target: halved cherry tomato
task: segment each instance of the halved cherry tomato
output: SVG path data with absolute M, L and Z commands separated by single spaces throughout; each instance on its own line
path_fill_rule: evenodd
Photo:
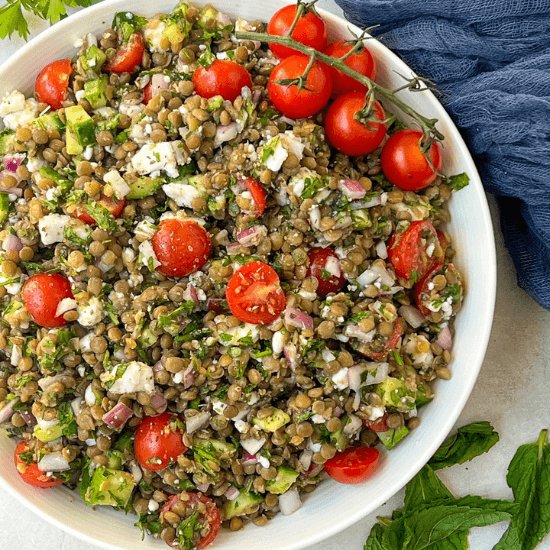
M 441 306 L 443 302 L 447 302 L 451 306 L 462 301 L 464 297 L 464 291 L 465 285 L 461 274 L 452 263 L 446 264 L 438 263 L 415 285 L 414 292 L 417 307 L 424 316 L 430 318 L 435 309 Z M 438 276 L 443 276 L 446 281 L 445 286 L 435 288 L 434 279 Z M 432 304 L 432 310 L 427 306 Z M 450 283 L 449 279 L 456 282 Z
M 268 324 L 278 317 L 286 307 L 286 296 L 280 285 L 280 280 L 274 269 L 262 262 L 251 262 L 240 268 L 231 278 L 227 286 L 226 296 L 229 307 L 234 316 L 244 322 L 255 324 Z
M 59 273 L 39 273 L 32 276 L 25 282 L 22 292 L 23 300 L 28 312 L 36 323 L 42 327 L 51 328 L 64 326 L 67 322 L 62 315 L 56 315 L 59 304 L 62 300 L 67 298 L 74 299 L 74 297 L 69 280 Z
M 301 16 L 296 25 L 292 33 L 291 37 L 298 42 L 310 46 L 319 51 L 324 51 L 327 43 L 327 30 L 324 21 L 312 11 L 308 11 L 306 14 Z M 281 36 L 286 35 L 290 29 L 296 15 L 296 5 L 288 5 L 277 11 L 272 17 L 267 27 L 267 33 L 272 35 Z M 297 53 L 296 50 L 282 45 L 272 43 L 268 45 L 275 56 L 281 59 L 288 57 Z
M 425 188 L 435 181 L 442 165 L 441 146 L 437 143 L 432 144 L 429 150 L 429 154 L 434 170 L 429 164 L 426 156 L 421 150 L 420 146 L 423 135 L 420 130 L 404 129 L 395 133 L 387 140 L 382 149 L 380 160 L 382 170 L 387 179 L 394 185 L 403 190 L 415 191 Z
M 356 349 L 360 353 L 370 359 L 375 360 L 384 358 L 389 351 L 396 348 L 403 333 L 403 329 L 398 317 L 394 322 L 393 332 L 383 345 L 382 351 L 372 351 L 373 344 L 359 344 Z
M 298 85 L 281 85 L 276 82 L 299 77 L 304 73 L 309 61 L 308 57 L 301 55 L 293 55 L 284 59 L 271 73 L 268 84 L 268 90 L 269 96 L 274 105 L 282 114 L 294 119 L 305 118 L 313 115 L 325 107 L 330 97 L 332 88 L 332 82 L 326 66 L 316 62 L 308 73 L 304 89 L 298 91 Z
M 49 476 L 39 470 L 37 463 L 33 460 L 26 460 L 20 456 L 29 453 L 29 445 L 28 441 L 24 440 L 19 442 L 15 449 L 14 458 L 14 462 L 18 473 L 25 482 L 33 486 L 41 488 L 49 488 L 57 486 L 63 483 L 63 481 L 53 476 Z
M 177 219 L 167 219 L 160 222 L 159 228 L 153 236 L 152 241 L 153 249 L 158 260 L 161 264 L 157 269 L 166 276 L 177 277 L 184 277 L 201 269 L 208 260 L 212 250 L 212 243 L 208 232 L 200 225 L 192 221 L 184 221 Z
M 255 206 L 254 210 L 254 214 L 257 218 L 261 216 L 265 210 L 266 206 L 266 191 L 258 181 L 250 177 L 245 177 L 239 174 L 238 173 L 237 178 L 239 182 L 245 185 L 248 191 L 251 195 Z
M 162 470 L 172 463 L 188 449 L 183 441 L 183 435 L 185 431 L 182 420 L 176 415 L 169 412 L 165 412 L 157 416 L 143 418 L 136 431 L 134 443 L 134 454 L 142 468 L 153 471 Z
M 325 120 L 325 129 L 329 140 L 334 147 L 346 155 L 353 156 L 366 155 L 375 150 L 382 142 L 386 134 L 387 127 L 383 123 L 370 122 L 360 123 L 355 119 L 356 113 L 362 110 L 365 105 L 365 94 L 361 92 L 350 92 L 335 99 L 328 109 Z M 380 103 L 376 101 L 374 108 L 374 116 L 382 122 L 385 118 L 385 113 Z
M 145 87 L 143 91 L 144 96 L 143 99 L 143 103 L 146 104 L 152 99 L 152 85 L 150 81 Z
M 389 430 L 387 423 L 388 414 L 387 413 L 380 418 L 374 421 L 365 419 L 363 420 L 363 424 L 371 430 L 375 432 L 384 432 Z
M 443 260 L 442 251 L 436 231 L 430 221 L 413 221 L 403 233 L 395 233 L 390 240 L 388 248 L 388 258 L 397 275 L 414 283 L 420 280 L 431 268 L 437 262 Z
M 339 262 L 339 258 L 331 248 L 311 248 L 308 253 L 309 261 L 309 266 L 306 273 L 306 277 L 315 277 L 318 282 L 317 294 L 320 296 L 325 296 L 333 292 L 338 292 L 345 285 L 345 278 Z M 329 270 L 327 270 L 327 262 L 329 265 Z
M 115 219 L 119 218 L 123 211 L 126 203 L 126 199 L 114 200 L 112 198 L 102 194 L 100 198 L 97 202 L 99 205 L 105 208 L 112 214 Z M 73 216 L 79 219 L 89 225 L 95 225 L 96 223 L 95 219 L 83 207 L 74 209 Z
M 234 101 L 241 93 L 242 88 L 246 86 L 252 89 L 252 80 L 250 75 L 244 67 L 233 61 L 216 59 L 208 68 L 201 67 L 194 72 L 192 79 L 195 91 L 200 96 L 206 98 L 210 98 L 220 94 L 225 100 Z
M 373 475 L 378 465 L 380 453 L 375 447 L 350 447 L 342 451 L 336 453 L 334 457 L 325 462 L 324 468 L 328 475 L 340 483 L 351 484 L 356 484 L 364 482 Z
M 374 81 L 377 72 L 375 59 L 367 48 L 363 47 L 358 53 L 353 53 L 344 60 L 345 65 Z M 333 86 L 332 97 L 336 97 L 354 91 L 359 91 L 366 93 L 367 87 L 356 80 L 333 67 L 329 65 L 329 70 L 332 76 Z M 329 45 L 324 53 L 335 58 L 341 58 L 351 50 L 353 45 L 343 40 L 340 40 Z
M 103 67 L 104 71 L 118 74 L 123 73 L 133 73 L 141 63 L 145 49 L 145 43 L 140 33 L 135 31 L 129 38 L 127 43 L 120 48 L 113 59 L 105 63 Z
M 192 516 L 195 512 L 199 512 L 197 525 L 197 529 L 193 530 L 193 539 L 187 538 L 190 544 L 189 548 L 194 548 L 203 549 L 209 546 L 216 538 L 220 530 L 221 522 L 220 512 L 213 501 L 204 494 L 195 492 L 185 492 L 186 497 L 185 500 L 181 500 L 180 494 L 172 495 L 162 509 L 162 514 L 173 510 L 176 504 L 180 505 L 185 504 L 185 517 L 182 517 L 182 521 Z M 178 529 L 176 528 L 176 538 L 172 541 L 165 541 L 169 546 L 175 548 L 182 548 L 178 543 Z
M 47 104 L 55 110 L 62 108 L 62 103 L 66 98 L 66 91 L 69 84 L 69 79 L 72 72 L 71 63 L 71 59 L 61 59 L 53 62 L 47 65 L 40 73 L 35 84 L 35 91 L 37 100 Z

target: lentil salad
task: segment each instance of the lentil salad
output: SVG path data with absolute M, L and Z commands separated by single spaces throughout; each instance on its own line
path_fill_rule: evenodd
M 391 431 L 393 440 L 417 423 L 416 405 L 430 398 L 429 382 L 436 377 L 448 378 L 449 344 L 440 337 L 463 297 L 459 276 L 434 280 L 423 298 L 433 308 L 428 322 L 418 326 L 410 315 L 415 280 L 399 280 L 383 246 L 398 228 L 404 231 L 416 221 L 428 221 L 436 227 L 449 219 L 443 203 L 450 195 L 450 186 L 440 181 L 420 193 L 402 192 L 384 181 L 376 154 L 354 160 L 335 153 L 326 145 L 320 120 L 288 121 L 271 111 L 265 94 L 254 97 L 275 61 L 266 49 L 229 42 L 247 49 L 247 68 L 253 76 L 254 89 L 210 111 L 207 103 L 193 93 L 188 80 L 169 79 L 169 95 L 157 94 L 158 104 L 141 104 L 146 74 L 109 80 L 115 91 L 110 105 L 121 118 L 126 104 L 140 110 L 130 117 L 130 125 L 97 132 L 97 145 L 77 156 L 63 154 L 63 131 L 25 134 L 23 124 L 15 129 L 15 145 L 30 144 L 25 161 L 16 170 L 22 182 L 4 181 L 5 189 L 23 188 L 25 203 L 17 204 L 13 227 L 24 248 L 5 258 L 5 318 L 11 326 L 5 334 L 6 367 L 6 406 L 17 400 L 7 428 L 27 438 L 38 463 L 41 455 L 62 452 L 69 464 L 81 465 L 54 476 L 80 475 L 89 458 L 95 467 L 130 472 L 141 479 L 130 502 L 145 527 L 153 531 L 159 519 L 152 502 L 163 503 L 171 493 L 198 489 L 218 503 L 229 526 L 236 529 L 248 518 L 261 525 L 280 508 L 279 493 L 268 488 L 285 468 L 299 474 L 285 491 L 309 492 L 319 482 L 319 467 L 352 442 L 372 447 L 380 434 Z M 83 191 L 97 204 L 109 191 L 107 173 L 118 171 L 130 188 L 141 176 L 133 159 L 149 144 L 178 142 L 191 163 L 176 162 L 177 174 L 173 172 L 153 196 L 127 200 L 120 221 L 97 220 L 95 229 L 74 215 L 84 196 L 51 196 L 61 183 L 42 174 L 47 167 L 73 181 L 73 191 Z M 287 305 L 284 316 L 266 325 L 244 324 L 228 312 L 224 301 L 226 284 L 241 265 L 253 262 L 271 265 L 280 278 Z M 202 269 L 174 280 L 159 273 L 150 244 L 162 221 L 169 219 L 202 221 L 212 239 L 212 254 Z M 159 474 L 135 466 L 133 450 L 123 444 L 144 416 L 155 416 L 164 406 L 183 417 L 183 440 L 188 450 Z M 66 324 L 59 330 L 38 329 L 21 305 L 21 277 L 54 270 L 70 279 L 76 307 L 62 314 Z M 252 195 L 236 174 L 254 175 L 268 191 L 266 212 L 257 218 Z M 35 426 L 28 427 L 24 417 L 32 413 L 40 429 L 65 423 L 72 410 L 76 426 L 51 441 L 42 441 Z M 132 411 L 124 432 L 110 426 L 104 417 L 121 402 Z M 262 497 L 233 518 L 227 510 L 235 491 Z M 311 250 L 332 248 L 337 261 L 324 262 L 319 279 L 312 275 Z M 93 116 L 97 131 L 103 116 L 77 96 L 77 75 L 73 78 L 65 108 L 76 102 Z M 169 541 L 186 512 L 176 518 L 163 511 L 161 536 Z M 341 181 L 359 181 L 367 193 L 360 199 L 349 200 Z M 201 51 L 225 52 L 224 29 L 208 48 L 191 49 L 200 60 Z M 343 278 L 346 286 L 337 292 L 318 293 L 321 284 Z M 225 443 L 222 453 L 200 454 L 204 440 Z M 393 401 L 385 381 L 387 377 L 399 382 L 401 404 Z M 152 67 L 169 71 L 178 52 L 159 65 L 150 45 Z M 236 136 L 213 145 L 229 135 L 218 130 L 244 121 Z M 99 49 L 107 51 L 114 35 L 107 30 Z M 262 448 L 246 453 L 247 441 L 262 441 Z M 447 235 L 445 255 L 449 261 L 454 253 Z M 35 197 L 48 201 L 37 215 Z M 253 420 L 284 421 L 278 428 Z M 399 345 L 387 346 L 398 329 Z M 360 389 L 352 390 L 354 376 L 359 375 Z M 61 223 L 66 224 L 60 236 L 55 232 Z M 46 163 L 37 170 L 32 160 Z M 381 417 L 389 429 L 380 431 Z M 146 177 L 159 178 L 153 169 Z

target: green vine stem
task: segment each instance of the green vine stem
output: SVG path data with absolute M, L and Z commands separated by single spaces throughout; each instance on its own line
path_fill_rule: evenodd
M 381 96 L 388 100 L 417 122 L 426 138 L 427 142 L 425 145 L 433 143 L 434 139 L 440 141 L 444 140 L 444 136 L 435 126 L 438 119 L 430 119 L 418 113 L 395 95 L 399 91 L 405 88 L 411 88 L 418 89 L 420 78 L 416 77 L 407 85 L 394 91 L 387 89 L 361 74 L 348 67 L 341 58 L 334 58 L 298 42 L 287 35 L 283 36 L 269 35 L 265 33 L 245 32 L 236 32 L 236 39 L 280 44 L 291 48 L 310 57 L 335 68 L 366 86 L 371 94 L 375 91 Z

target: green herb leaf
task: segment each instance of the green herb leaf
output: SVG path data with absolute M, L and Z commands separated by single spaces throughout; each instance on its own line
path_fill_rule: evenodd
M 454 191 L 458 191 L 469 185 L 469 176 L 465 173 L 460 173 L 462 174 L 454 175 L 448 178 L 447 183 Z
M 443 444 L 429 462 L 429 465 L 436 470 L 456 464 L 462 464 L 486 452 L 499 441 L 499 437 L 487 420 L 481 422 L 473 423 L 458 429 L 457 433 L 446 441 Z
M 11 37 L 14 32 L 20 35 L 22 38 L 27 39 L 29 32 L 29 28 L 22 11 L 21 1 L 11 2 L 0 8 L 0 39 L 3 39 L 7 37 Z
M 513 491 L 515 500 L 519 505 L 518 512 L 513 518 L 509 528 L 493 550 L 533 550 L 550 531 L 550 446 L 547 442 L 547 430 L 543 430 L 536 442 L 520 446 L 508 467 L 507 483 Z

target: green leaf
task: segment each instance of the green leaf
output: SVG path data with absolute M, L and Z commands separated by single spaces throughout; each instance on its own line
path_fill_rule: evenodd
M 410 511 L 414 511 L 418 506 L 442 499 L 453 498 L 452 494 L 435 473 L 433 469 L 428 464 L 420 470 L 420 471 L 407 485 L 406 489 L 403 512 L 406 513 Z
M 382 544 L 383 536 L 384 532 L 382 526 L 379 524 L 375 524 L 372 528 L 368 538 L 364 546 L 364 550 L 387 550 L 387 547 Z
M 435 470 L 450 466 L 457 464 L 462 464 L 486 452 L 499 441 L 499 435 L 494 430 L 490 423 L 485 421 L 470 424 L 458 429 L 456 434 L 444 442 L 429 462 L 429 465 Z
M 543 430 L 535 443 L 523 445 L 519 447 L 508 468 L 507 483 L 513 491 L 515 500 L 519 505 L 519 510 L 513 518 L 509 528 L 493 550 L 533 550 L 550 531 L 550 446 L 547 442 L 547 431 Z
M 469 176 L 465 173 L 460 173 L 462 174 L 454 175 L 448 178 L 447 183 L 454 191 L 458 191 L 469 185 Z
M 20 35 L 22 38 L 27 39 L 29 32 L 28 24 L 23 14 L 20 1 L 7 4 L 0 9 L 0 39 L 3 39 L 7 37 L 11 37 L 14 32 Z

